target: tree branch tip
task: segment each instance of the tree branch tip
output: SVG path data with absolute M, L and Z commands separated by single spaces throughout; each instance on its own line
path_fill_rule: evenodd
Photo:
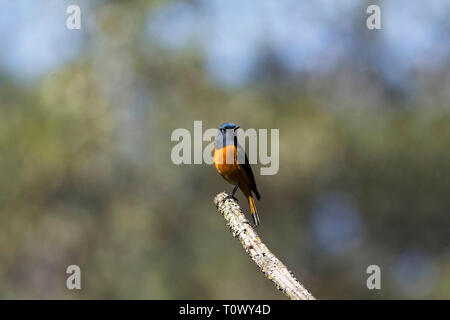
M 231 232 L 234 237 L 238 238 L 245 251 L 266 277 L 274 283 L 277 289 L 293 300 L 316 300 L 302 285 L 295 277 L 292 271 L 287 268 L 267 247 L 261 240 L 258 234 L 252 227 L 235 199 L 230 198 L 227 192 L 222 192 L 214 197 L 214 203 L 219 213 L 224 217 Z

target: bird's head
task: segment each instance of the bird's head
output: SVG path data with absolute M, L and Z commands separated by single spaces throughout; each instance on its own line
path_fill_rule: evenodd
M 228 123 L 224 123 L 219 126 L 219 132 L 220 130 L 223 134 L 224 133 L 228 130 L 232 130 L 235 131 L 240 128 L 240 127 L 233 123 L 227 122 Z
M 228 123 L 224 123 L 219 126 L 219 130 L 215 140 L 215 149 L 219 149 L 225 146 L 233 144 L 236 136 L 236 130 L 240 128 L 240 127 L 233 123 L 227 122 Z

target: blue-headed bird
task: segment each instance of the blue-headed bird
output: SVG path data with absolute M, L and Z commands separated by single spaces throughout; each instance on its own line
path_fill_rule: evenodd
M 236 130 L 241 128 L 233 123 L 225 123 L 220 125 L 218 134 L 215 139 L 214 146 L 214 163 L 217 170 L 222 176 L 227 181 L 235 186 L 229 196 L 233 198 L 237 188 L 240 188 L 243 193 L 248 200 L 252 218 L 255 225 L 257 227 L 260 223 L 252 193 L 253 193 L 259 201 L 261 197 L 257 189 L 255 180 L 247 155 L 237 141 L 237 134 Z

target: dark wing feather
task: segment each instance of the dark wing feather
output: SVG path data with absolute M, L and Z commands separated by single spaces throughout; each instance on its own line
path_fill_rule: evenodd
M 240 164 L 244 169 L 251 182 L 251 191 L 253 191 L 258 201 L 262 198 L 261 197 L 257 189 L 256 182 L 247 155 L 244 151 L 239 144 L 238 145 L 236 140 L 235 139 L 235 143 L 237 150 L 238 154 L 243 153 L 245 154 L 245 162 L 244 164 Z

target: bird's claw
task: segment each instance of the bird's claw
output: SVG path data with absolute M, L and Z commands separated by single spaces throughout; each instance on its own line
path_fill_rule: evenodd
M 236 200 L 234 201 L 238 202 L 238 199 L 232 194 L 228 194 L 226 198 L 227 199 Z

